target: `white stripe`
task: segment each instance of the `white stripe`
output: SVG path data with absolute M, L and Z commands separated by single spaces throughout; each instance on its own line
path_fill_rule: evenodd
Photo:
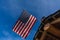
M 22 22 L 20 22 L 15 31 L 16 32 L 20 26 L 21 26 Z
M 20 21 L 20 20 L 19 20 L 13 29 L 13 32 L 19 23 Z
M 25 28 L 32 17 L 32 14 L 29 19 L 20 32 L 19 35 L 21 35 L 21 34 Z
M 19 34 L 19 31 L 23 28 L 24 24 L 24 22 L 20 27 L 18 31 L 17 30 L 17 34 Z
M 29 28 L 26 32 L 24 36 L 23 37 L 23 38 L 27 37 L 27 36 L 33 25 L 36 20 L 36 18 L 35 18 Z
M 34 18 L 34 16 L 33 16 L 28 25 L 25 29 L 21 35 L 23 37 L 24 34 L 28 29 L 32 22 Z

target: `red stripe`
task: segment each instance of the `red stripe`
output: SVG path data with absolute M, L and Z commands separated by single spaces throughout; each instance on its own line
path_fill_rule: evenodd
M 30 31 L 32 27 L 36 20 L 36 18 L 35 18 L 29 28 L 26 32 L 24 36 L 22 37 L 25 38 L 26 38 Z
M 20 32 L 19 35 L 21 35 L 25 28 L 28 24 L 32 17 L 32 14 L 29 19 Z
M 22 38 L 23 36 L 28 29 L 32 22 L 33 22 L 34 16 L 33 16 L 26 28 L 24 30 L 22 34 L 21 33 Z
M 16 32 L 17 32 L 19 28 L 22 24 L 21 20 L 15 31 Z
M 14 26 L 13 30 L 14 32 L 17 27 L 20 21 L 21 20 L 18 20 L 17 24 Z
M 24 22 L 20 27 L 17 32 L 18 35 L 20 31 L 23 27 L 24 25 Z

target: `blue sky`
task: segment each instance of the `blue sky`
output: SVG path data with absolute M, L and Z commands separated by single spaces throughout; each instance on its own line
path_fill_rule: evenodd
M 51 14 L 60 9 L 60 0 L 0 0 L 0 40 L 33 40 L 33 38 L 38 28 L 41 21 L 41 19 L 43 16 L 47 16 Z M 24 9 L 33 15 L 37 18 L 37 22 L 36 23 L 30 32 L 27 38 L 25 39 L 24 39 L 12 31 L 12 29 L 15 23 L 23 10 Z

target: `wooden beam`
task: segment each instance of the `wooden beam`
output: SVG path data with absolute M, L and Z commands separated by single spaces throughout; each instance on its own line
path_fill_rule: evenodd
M 54 24 L 60 22 L 60 18 L 59 18 L 54 21 L 49 24 Z
M 47 26 L 43 26 L 47 28 L 48 26 L 48 29 L 46 31 L 58 37 L 60 37 L 60 30 L 54 27 L 54 26 L 50 24 L 46 27 Z M 46 25 L 47 25 L 47 24 L 46 23 Z

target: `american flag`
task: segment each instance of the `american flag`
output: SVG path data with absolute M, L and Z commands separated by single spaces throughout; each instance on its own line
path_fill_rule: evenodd
M 27 37 L 29 33 L 36 21 L 36 17 L 35 17 L 30 14 L 27 13 L 29 12 L 24 11 L 23 12 L 16 23 L 13 29 L 14 33 L 15 32 L 22 37 L 25 38 Z

